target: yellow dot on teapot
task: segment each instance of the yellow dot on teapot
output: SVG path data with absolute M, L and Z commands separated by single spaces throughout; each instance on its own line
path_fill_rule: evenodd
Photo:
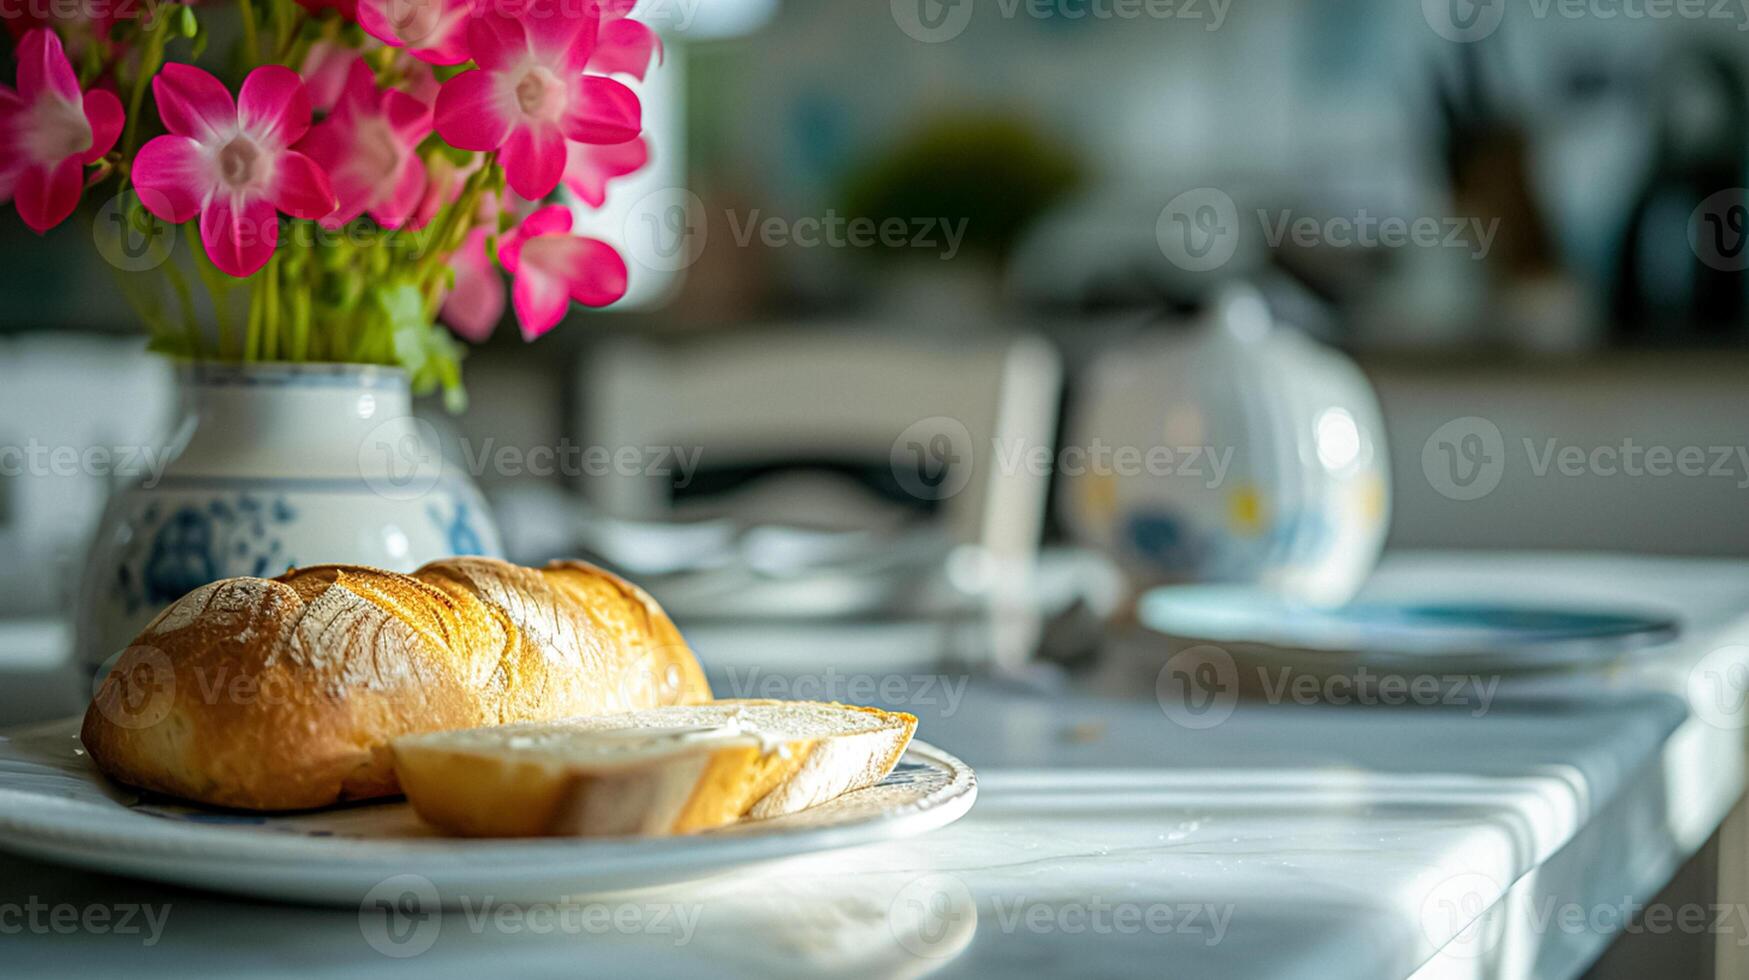
M 1255 488 L 1247 485 L 1243 485 L 1234 489 L 1228 496 L 1229 522 L 1236 533 L 1246 536 L 1254 536 L 1262 533 L 1267 524 L 1262 498 Z

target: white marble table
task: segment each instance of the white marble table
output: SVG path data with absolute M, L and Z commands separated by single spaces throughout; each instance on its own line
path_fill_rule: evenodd
M 980 769 L 980 803 L 961 823 L 924 838 L 774 864 L 744 875 L 645 892 L 583 898 L 547 908 L 505 909 L 478 895 L 472 910 L 441 915 L 418 956 L 388 957 L 371 944 L 358 911 L 286 907 L 226 899 L 0 857 L 0 974 L 62 976 L 87 971 L 145 977 L 397 974 L 410 976 L 837 975 L 1277 977 L 1571 977 L 1584 970 L 1619 930 L 1611 910 L 1650 899 L 1717 829 L 1744 790 L 1743 679 L 1749 640 L 1749 565 L 1648 559 L 1406 557 L 1392 561 L 1381 588 L 1599 599 L 1628 598 L 1681 611 L 1686 639 L 1644 666 L 1560 684 L 1505 682 L 1487 704 L 1397 708 L 1241 702 L 1220 725 L 1197 730 L 1175 723 L 1154 699 L 1151 681 L 1130 697 L 1036 693 L 974 675 L 961 691 L 907 677 L 907 708 L 920 716 L 923 734 Z M 159 935 L 21 927 L 31 902 L 44 911 L 149 905 L 162 916 Z M 1749 943 L 1749 918 L 1725 926 Z

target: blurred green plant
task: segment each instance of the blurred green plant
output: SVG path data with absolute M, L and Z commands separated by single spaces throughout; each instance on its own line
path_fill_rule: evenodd
M 1084 176 L 1080 160 L 1065 146 L 1050 139 L 1025 120 L 989 113 L 956 113 L 931 118 L 884 152 L 853 168 L 842 184 L 843 207 L 850 218 L 934 218 L 966 222 L 965 249 L 1000 261 L 1006 257 L 1032 221 L 1079 186 Z M 873 254 L 903 255 L 906 249 L 883 249 Z

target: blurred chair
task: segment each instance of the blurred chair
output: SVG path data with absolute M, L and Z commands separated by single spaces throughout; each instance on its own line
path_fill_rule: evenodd
M 1050 469 L 1024 464 L 1024 452 L 1053 452 L 1063 371 L 1055 351 L 1040 338 L 984 335 L 929 337 L 869 326 L 746 333 L 679 342 L 621 341 L 604 346 L 585 364 L 579 431 L 586 445 L 607 448 L 679 447 L 699 450 L 698 467 L 705 474 L 764 474 L 817 463 L 868 477 L 871 516 L 878 513 L 881 484 L 892 502 L 935 523 L 956 543 L 979 546 L 993 609 L 1021 592 L 1039 547 Z M 683 517 L 698 501 L 697 488 L 678 488 L 671 474 L 619 472 L 585 478 L 582 490 L 593 506 L 612 517 L 647 520 Z M 807 509 L 854 514 L 853 493 L 840 494 L 836 484 L 791 484 L 793 523 L 808 523 Z M 1031 643 L 1026 616 L 1010 615 L 1014 637 L 996 639 L 998 657 Z

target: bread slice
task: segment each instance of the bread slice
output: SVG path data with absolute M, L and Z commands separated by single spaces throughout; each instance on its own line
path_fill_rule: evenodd
M 447 833 L 476 837 L 658 835 L 690 833 L 726 825 L 745 817 L 765 818 L 797 811 L 880 781 L 892 770 L 913 736 L 915 716 L 835 703 L 764 700 L 726 700 L 595 716 L 407 736 L 391 742 L 396 776 L 410 803 L 422 818 Z

